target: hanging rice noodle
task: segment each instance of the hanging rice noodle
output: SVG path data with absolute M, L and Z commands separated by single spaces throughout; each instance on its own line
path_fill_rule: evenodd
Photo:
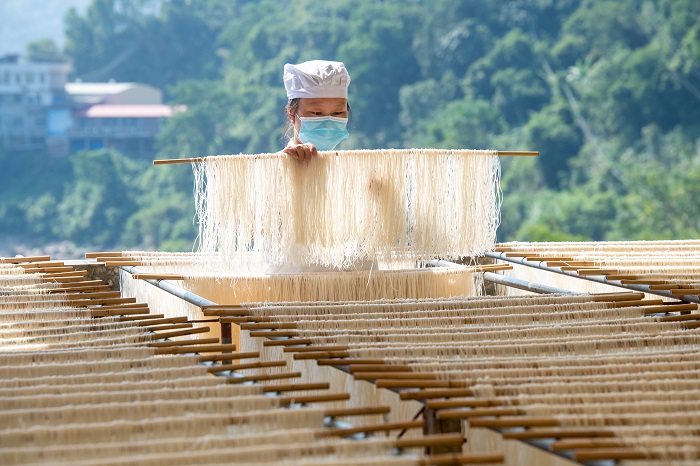
M 231 270 L 243 253 L 259 252 L 267 264 L 307 266 L 313 264 L 331 268 L 350 268 L 359 261 L 447 259 L 480 255 L 493 248 L 499 220 L 500 198 L 499 182 L 500 166 L 496 151 L 469 151 L 416 149 L 400 150 L 323 151 L 309 162 L 300 162 L 281 154 L 240 155 L 208 157 L 205 163 L 194 163 L 195 195 L 200 234 L 199 251 L 205 253 L 220 251 L 224 269 Z

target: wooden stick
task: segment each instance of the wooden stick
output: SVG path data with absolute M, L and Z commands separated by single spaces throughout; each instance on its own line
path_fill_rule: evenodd
M 263 317 L 261 316 L 257 317 L 247 316 L 243 316 L 235 317 L 227 316 L 219 317 L 219 323 L 232 323 L 240 325 L 240 324 L 260 322 L 272 322 L 272 319 L 269 317 Z
M 571 262 L 576 262 L 576 264 L 568 264 L 571 265 L 580 265 L 577 263 L 582 261 L 577 261 L 572 257 L 543 256 L 535 255 L 531 255 L 525 254 L 524 258 L 528 261 L 537 261 L 546 262 L 553 261 L 570 263 Z M 508 257 L 518 257 L 518 255 L 512 254 L 507 254 Z M 589 260 L 584 262 L 590 262 Z
M 700 295 L 700 288 L 692 288 L 688 289 L 684 288 L 675 288 L 668 290 L 670 294 L 682 296 L 687 295 Z
M 284 348 L 282 352 L 316 352 L 339 351 L 347 351 L 351 348 L 347 345 L 338 345 L 334 346 L 307 346 L 296 348 Z
M 663 280 L 641 279 L 620 279 L 621 284 L 644 285 L 657 285 L 664 284 L 667 282 Z M 610 276 L 606 278 L 610 281 Z
M 241 306 L 233 305 L 226 306 L 204 306 L 201 308 L 204 316 L 246 316 L 250 314 L 249 310 L 245 309 Z
M 29 256 L 25 257 L 21 256 L 15 257 L 0 257 L 0 263 L 8 263 L 17 264 L 30 262 L 34 262 L 51 261 L 50 256 L 46 255 L 44 256 Z
M 375 382 L 376 386 L 380 388 L 407 389 L 412 388 L 450 388 L 451 384 L 449 381 L 435 380 L 418 380 L 414 379 L 402 380 L 392 380 L 380 379 Z
M 76 283 L 69 283 L 57 288 L 48 289 L 47 291 L 51 294 L 58 293 L 63 293 L 77 291 L 106 292 L 110 290 L 109 285 L 80 285 L 81 281 Z
M 183 323 L 187 322 L 187 317 L 181 316 L 182 317 L 158 318 L 151 318 L 141 322 L 137 322 L 137 325 L 142 326 L 148 326 L 166 324 L 170 324 Z
M 637 280 L 639 276 L 635 275 L 630 275 L 623 274 L 619 275 L 609 275 L 605 278 L 608 280 L 620 281 L 625 280 Z
M 125 260 L 120 260 L 118 261 L 114 260 L 106 261 L 105 263 L 105 267 L 110 268 L 120 267 L 125 266 L 141 266 L 143 265 L 142 261 L 133 260 L 129 260 L 127 259 Z
M 470 420 L 470 427 L 477 427 L 504 428 L 517 427 L 555 427 L 559 425 L 558 421 L 556 419 L 548 417 L 536 417 L 518 416 L 516 417 L 504 417 L 493 419 L 478 418 Z
M 495 271 L 512 270 L 513 266 L 510 264 L 488 264 L 486 265 L 481 265 L 473 266 L 476 271 L 478 272 Z
M 504 459 L 503 455 L 499 453 L 489 453 L 467 454 L 445 453 L 447 454 L 441 454 L 433 455 L 420 459 L 419 462 L 422 465 L 431 465 L 439 466 L 444 465 L 475 464 L 502 463 Z
M 425 435 L 421 437 L 411 438 L 401 438 L 394 441 L 394 448 L 427 448 L 443 446 L 453 446 L 462 445 L 465 441 L 465 439 L 461 433 L 447 433 L 445 434 L 441 434 Z
M 582 267 L 591 267 L 595 266 L 595 263 L 590 261 L 546 261 L 547 266 L 550 267 L 575 266 Z
M 263 392 L 268 393 L 278 393 L 294 391 L 319 390 L 324 390 L 330 388 L 330 382 L 315 382 L 313 383 L 307 383 L 285 384 L 265 386 L 263 389 Z
M 622 308 L 626 307 L 649 306 L 658 306 L 663 304 L 665 302 L 661 299 L 650 299 L 646 300 L 624 301 L 611 302 L 608 305 L 609 308 Z
M 649 290 L 652 291 L 666 291 L 678 288 L 681 286 L 677 284 L 671 284 L 665 283 L 667 284 L 649 285 Z
M 261 357 L 259 352 L 239 352 L 237 353 L 225 353 L 200 356 L 200 362 L 214 361 L 225 361 L 246 359 L 257 358 Z M 236 345 L 229 345 L 232 346 Z
M 348 363 L 349 369 L 351 373 L 360 373 L 375 372 L 379 373 L 396 372 L 411 372 L 412 370 L 411 366 L 407 365 L 399 365 L 377 364 L 364 364 Z
M 439 398 L 462 397 L 474 396 L 472 389 L 462 388 L 449 388 L 447 389 L 426 389 L 408 392 L 402 392 L 400 395 L 401 400 L 422 400 Z
M 67 293 L 63 296 L 69 301 L 73 301 L 97 298 L 120 298 L 121 296 L 120 291 L 109 291 L 105 292 L 99 292 L 77 293 Z
M 640 300 L 644 298 L 644 293 L 638 292 L 615 292 L 611 293 L 598 293 L 592 294 L 593 302 L 605 302 L 628 301 Z
M 355 364 L 362 365 L 385 365 L 386 361 L 382 359 L 318 359 L 316 364 L 321 365 L 342 366 Z
M 610 269 L 588 268 L 577 268 L 575 267 L 570 269 L 575 271 L 580 276 L 593 276 L 606 275 L 619 274 L 619 271 L 615 269 Z M 563 270 L 570 270 L 565 266 L 560 268 Z
M 295 339 L 289 338 L 291 339 L 275 340 L 269 340 L 263 341 L 263 347 L 280 346 L 284 346 L 305 345 L 310 345 L 314 342 L 311 338 Z
M 360 433 L 381 432 L 388 432 L 394 430 L 402 430 L 416 428 L 422 428 L 425 423 L 421 420 L 417 421 L 409 421 L 388 423 L 377 425 L 346 428 L 333 428 L 319 433 L 319 437 L 340 436 L 347 436 Z
M 349 353 L 346 351 L 322 351 L 320 352 L 301 352 L 293 354 L 293 359 L 298 360 L 326 359 L 333 358 L 345 358 L 349 357 Z M 283 348 L 286 350 L 287 348 Z
M 71 305 L 77 307 L 83 307 L 100 305 L 121 304 L 131 304 L 136 303 L 136 298 L 107 298 L 105 299 L 93 299 L 77 300 L 71 301 Z
M 154 165 L 184 164 L 193 163 L 205 163 L 209 157 L 195 157 L 193 158 L 171 159 L 160 159 L 152 161 Z M 497 151 L 496 155 L 501 156 L 539 156 L 539 151 Z M 260 159 L 279 158 L 285 156 L 280 152 L 276 153 L 250 155 L 241 154 L 241 156 L 253 159 Z M 339 151 L 319 151 L 319 155 L 339 155 Z M 349 156 L 354 154 L 345 154 Z M 214 158 L 218 156 L 210 156 Z
M 258 323 L 244 323 L 240 325 L 241 330 L 245 330 L 282 329 L 296 329 L 298 324 L 291 322 L 287 323 L 263 322 Z
M 132 274 L 132 278 L 136 279 L 145 280 L 168 280 L 179 281 L 187 279 L 180 274 L 168 273 L 149 273 L 139 272 L 141 273 Z
M 435 380 L 436 378 L 435 374 L 429 373 L 399 372 L 358 372 L 353 374 L 353 377 L 357 380 L 409 380 Z
M 685 303 L 683 304 L 669 304 L 654 306 L 647 307 L 643 310 L 645 314 L 650 314 L 672 312 L 676 312 L 695 311 L 698 309 L 698 305 L 693 303 Z
M 225 380 L 230 383 L 240 383 L 260 381 L 271 380 L 283 379 L 290 378 L 298 378 L 302 376 L 301 372 L 292 372 L 290 373 L 266 374 L 260 374 L 242 377 L 230 377 Z
M 122 252 L 86 252 L 85 254 L 85 258 L 110 257 L 120 257 L 124 256 Z
M 122 316 L 117 320 L 122 321 L 135 321 L 138 325 L 145 324 L 150 320 L 156 320 L 165 318 L 163 314 L 146 314 L 144 315 Z
M 125 303 L 123 304 L 119 304 L 102 306 L 100 309 L 115 310 L 123 309 L 144 308 L 148 309 L 148 303 Z
M 471 408 L 483 407 L 500 406 L 504 404 L 502 400 L 492 400 L 480 398 L 472 398 L 468 399 L 458 399 L 438 400 L 430 399 L 426 402 L 426 406 L 432 409 L 464 408 L 468 407 Z
M 189 329 L 173 331 L 169 332 L 165 332 L 153 335 L 153 339 L 168 339 L 183 336 L 202 333 L 206 333 L 210 331 L 210 329 L 207 325 L 203 327 L 193 328 Z
M 65 267 L 65 263 L 62 261 L 50 260 L 45 261 L 41 261 L 29 263 L 18 263 L 17 265 L 25 269 L 44 268 Z
M 250 331 L 250 337 L 274 338 L 277 337 L 293 337 L 298 336 L 298 332 L 291 330 L 272 330 L 268 331 L 264 330 L 260 330 L 256 331 Z
M 357 416 L 370 415 L 387 414 L 391 411 L 389 406 L 375 406 L 373 407 L 363 407 L 341 408 L 330 409 L 325 411 L 324 414 L 326 417 L 330 417 L 334 418 L 338 417 Z
M 273 367 L 281 367 L 286 366 L 286 361 L 261 361 L 257 362 L 244 364 L 231 364 L 212 366 L 207 369 L 207 372 L 216 374 L 217 373 L 229 371 L 236 371 L 248 369 L 262 368 Z
M 690 313 L 692 314 L 676 315 L 663 317 L 658 320 L 665 322 L 674 322 L 692 320 L 696 320 L 700 319 L 700 313 Z
M 476 408 L 467 410 L 463 409 L 441 410 L 436 413 L 436 417 L 439 419 L 468 419 L 478 417 L 505 416 L 517 416 L 526 414 L 522 409 L 509 407 L 489 407 L 487 408 Z
M 219 338 L 207 338 L 205 339 L 179 340 L 175 341 L 152 342 L 147 344 L 149 347 L 160 348 L 169 348 L 183 346 L 198 345 L 215 344 L 219 342 Z M 198 348 L 193 348 L 191 352 L 196 352 Z
M 160 347 L 159 352 L 157 349 L 156 354 L 173 354 L 194 353 L 192 352 L 201 353 L 213 352 L 236 351 L 236 344 L 212 344 L 203 343 L 197 347 L 192 346 L 198 343 L 187 343 L 182 347 L 175 345 L 171 345 L 168 347 Z M 259 353 L 226 353 L 225 356 L 229 359 L 236 359 L 237 355 L 245 355 L 256 354 L 252 357 L 259 357 Z M 203 340 L 189 340 L 192 342 L 203 342 Z M 214 339 L 216 343 L 219 339 Z
M 503 438 L 521 440 L 560 438 L 577 438 L 600 437 L 612 437 L 616 436 L 613 432 L 607 431 L 575 430 L 577 429 L 529 429 L 525 431 L 507 432 L 502 433 Z
M 166 330 L 175 330 L 179 329 L 192 328 L 193 323 L 186 322 L 181 323 L 170 323 L 155 325 L 142 326 L 143 330 L 150 332 L 158 332 Z
M 142 262 L 140 259 L 130 256 L 123 255 L 118 257 L 116 256 L 96 257 L 95 260 L 96 263 L 101 263 L 112 262 L 116 263 L 127 262 L 131 262 L 135 261 Z
M 345 401 L 350 399 L 350 393 L 332 393 L 330 394 L 295 396 L 283 397 L 279 398 L 281 406 L 287 406 L 293 404 L 303 404 L 321 402 L 326 402 Z
M 142 318 L 148 315 L 149 311 L 150 312 L 148 308 L 136 308 L 114 309 L 90 308 L 91 313 L 92 317 L 104 317 L 119 316 L 121 317 L 129 315 L 132 316 L 140 316 L 137 318 Z
M 574 450 L 573 457 L 577 460 L 581 461 L 608 460 L 636 460 L 647 459 L 650 457 L 641 451 L 626 448 L 596 448 L 592 449 L 588 449 Z
M 553 451 L 595 448 L 621 448 L 626 446 L 624 441 L 614 438 L 581 438 L 579 439 L 573 439 L 559 440 L 552 443 L 549 448 Z

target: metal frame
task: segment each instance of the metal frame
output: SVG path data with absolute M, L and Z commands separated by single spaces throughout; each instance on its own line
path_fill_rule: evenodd
M 700 304 L 700 297 L 695 295 L 674 295 L 664 290 L 651 290 L 649 285 L 645 285 L 623 284 L 619 282 L 607 280 L 606 275 L 586 276 L 579 276 L 576 272 L 563 270 L 559 267 L 546 266 L 546 262 L 540 261 L 529 261 L 524 258 L 518 257 L 507 257 L 505 252 L 487 252 L 485 256 L 495 259 L 527 266 L 580 279 L 596 282 L 630 290 L 686 301 Z

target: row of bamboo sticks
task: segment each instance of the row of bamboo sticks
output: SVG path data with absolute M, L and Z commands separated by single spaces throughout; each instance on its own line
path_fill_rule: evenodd
M 148 348 L 156 358 L 193 357 L 202 367 L 203 380 L 209 380 L 206 374 L 233 387 L 255 386 L 263 394 L 273 395 L 277 407 L 292 406 L 296 408 L 313 404 L 347 400 L 352 394 L 327 392 L 330 386 L 327 382 L 297 383 L 287 381 L 301 376 L 299 372 L 284 372 L 286 361 L 262 361 L 259 352 L 238 352 L 235 344 L 222 344 L 216 338 L 197 338 L 198 334 L 205 333 L 210 329 L 201 322 L 193 322 L 184 317 L 166 317 L 162 314 L 151 314 L 147 304 L 107 291 L 99 280 L 85 280 L 83 271 L 62 270 L 59 277 L 48 273 L 46 269 L 61 265 L 32 262 L 32 258 L 23 258 L 18 262 L 28 265 L 23 273 L 37 275 L 46 285 L 45 300 L 38 301 L 27 296 L 14 296 L 12 301 L 0 302 L 0 326 L 22 327 L 21 314 L 40 319 L 37 324 L 24 329 L 23 343 L 43 344 L 37 354 L 23 346 L 21 351 L 37 358 L 33 365 L 10 365 L 6 370 L 14 374 L 13 388 L 0 385 L 0 398 L 20 386 L 23 393 L 40 390 L 35 375 L 71 370 L 65 377 L 53 377 L 52 382 L 94 388 L 100 385 L 118 384 L 121 396 L 127 384 L 146 384 L 158 370 L 127 376 L 89 375 L 103 367 L 110 371 L 119 365 L 115 361 L 86 363 L 78 366 L 62 363 L 52 368 L 49 361 L 59 353 L 62 360 L 69 351 L 101 353 L 112 351 L 113 357 L 121 351 L 127 352 L 134 348 Z M 106 332 L 107 328 L 116 326 L 118 335 L 125 329 L 139 334 L 137 341 L 122 341 L 119 336 L 109 347 L 102 341 L 94 346 L 86 342 L 70 342 L 71 327 L 52 337 L 57 328 L 50 314 L 57 309 L 70 309 L 72 329 L 87 328 L 92 336 Z M 317 428 L 315 435 L 317 439 L 345 437 L 423 428 L 422 420 L 402 423 L 387 422 L 349 427 Z M 48 419 L 60 420 L 69 414 L 73 416 L 80 411 L 103 415 L 106 409 L 84 405 L 75 407 L 85 395 L 80 393 L 62 400 L 60 395 L 36 397 L 53 406 L 41 408 L 43 423 Z M 461 445 L 465 440 L 460 433 L 391 440 L 388 445 L 392 449 L 411 449 Z M 406 456 L 406 464 L 446 464 L 493 463 L 501 460 L 501 454 L 459 455 Z M 320 410 L 323 418 L 344 419 L 370 415 L 387 415 L 390 409 L 386 406 L 365 406 L 352 408 L 334 407 Z M 27 421 L 35 418 L 30 400 L 24 400 L 24 411 L 12 410 L 0 412 L 0 417 Z M 0 441 L 0 453 L 32 456 L 27 451 L 17 452 L 21 447 Z M 3 345 L 10 353 L 4 358 L 0 347 L 0 357 L 3 361 L 16 360 L 16 349 L 6 340 Z M 6 441 L 17 438 L 26 427 L 20 431 L 7 431 Z M 114 402 L 116 394 L 107 392 L 100 400 Z M 213 410 L 219 405 L 212 401 L 208 406 Z M 263 372 L 269 368 L 279 369 L 279 372 Z M 135 364 L 134 360 L 126 360 L 126 365 Z M 2 258 L 2 263 L 14 263 Z M 249 373 L 259 369 L 262 373 Z M 28 449 L 37 447 L 29 443 Z M 170 382 L 162 382 L 164 387 Z
M 264 346 L 282 346 L 285 353 L 292 353 L 294 359 L 314 360 L 320 365 L 343 367 L 358 380 L 370 380 L 378 387 L 399 391 L 402 400 L 419 400 L 426 403 L 426 407 L 435 411 L 438 419 L 464 419 L 470 428 L 483 427 L 500 430 L 505 439 L 536 440 L 557 439 L 549 445 L 553 452 L 566 452 L 581 461 L 662 458 L 662 454 L 657 451 L 632 447 L 613 430 L 602 428 L 572 427 L 555 417 L 528 414 L 527 407 L 506 392 L 496 397 L 485 397 L 473 387 L 476 381 L 455 379 L 435 371 L 416 368 L 414 357 L 363 357 L 362 344 L 333 344 L 334 337 L 318 338 L 310 328 L 319 320 L 306 320 L 312 313 L 301 315 L 294 308 L 286 317 L 279 306 L 266 306 L 274 312 L 260 312 L 256 307 L 266 307 L 260 304 L 211 306 L 203 308 L 204 315 L 219 317 L 220 321 L 237 324 L 253 338 L 264 338 Z M 623 292 L 592 296 L 591 301 L 597 302 L 613 316 L 620 309 L 639 308 L 639 316 L 652 316 L 661 325 L 682 322 L 681 328 L 691 332 L 698 327 L 700 315 L 695 304 L 644 299 L 642 293 Z M 326 306 L 319 305 L 331 325 L 339 310 L 330 315 Z M 369 319 L 366 327 L 376 329 L 367 333 L 375 339 L 380 333 Z M 339 318 L 346 319 L 355 303 L 348 303 L 347 312 Z M 362 311 L 357 318 L 364 319 L 373 314 Z M 658 355 L 658 364 L 665 364 L 663 355 Z M 389 341 L 379 339 L 378 346 L 385 346 Z M 646 364 L 654 364 L 653 353 Z M 546 306 L 542 305 L 541 313 L 547 313 Z M 690 369 L 686 362 L 678 366 Z M 482 309 L 489 314 L 491 309 Z

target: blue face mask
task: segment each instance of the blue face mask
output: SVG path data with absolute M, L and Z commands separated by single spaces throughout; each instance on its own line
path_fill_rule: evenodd
M 300 142 L 313 144 L 317 149 L 322 151 L 333 150 L 338 144 L 350 135 L 346 127 L 349 119 L 330 116 L 322 117 L 298 117 L 301 122 L 301 127 L 298 135 Z

